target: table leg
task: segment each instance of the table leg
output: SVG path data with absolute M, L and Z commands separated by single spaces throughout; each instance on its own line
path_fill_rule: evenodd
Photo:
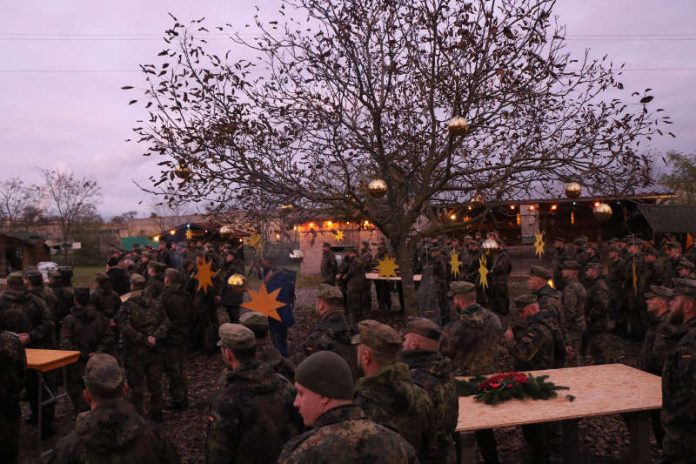
M 563 448 L 562 452 L 563 456 L 563 462 L 567 464 L 579 464 L 583 462 L 582 454 L 580 450 L 579 441 L 579 424 L 578 420 L 561 421 L 561 426 L 563 442 Z
M 460 457 L 459 464 L 476 464 L 476 442 L 474 433 L 459 433 Z
M 631 440 L 630 457 L 629 461 L 633 464 L 648 464 L 651 462 L 650 449 L 650 428 L 649 413 L 644 411 L 625 414 Z
M 37 378 L 38 386 L 37 400 L 38 418 L 38 434 L 39 452 L 42 448 L 42 437 L 43 429 L 42 425 L 43 419 L 43 408 L 42 404 L 43 402 L 43 398 L 42 392 L 44 383 L 42 373 L 38 372 Z

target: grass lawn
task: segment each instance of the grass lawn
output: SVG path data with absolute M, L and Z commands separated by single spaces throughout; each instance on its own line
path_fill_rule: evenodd
M 73 268 L 74 275 L 73 280 L 73 287 L 88 287 L 93 288 L 95 285 L 95 277 L 97 273 L 106 271 L 103 266 L 77 266 Z

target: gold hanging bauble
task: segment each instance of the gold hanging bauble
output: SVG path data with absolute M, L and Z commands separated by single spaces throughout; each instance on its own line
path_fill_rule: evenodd
M 595 205 L 593 210 L 593 214 L 595 218 L 598 222 L 604 222 L 610 219 L 612 215 L 612 209 L 609 204 L 603 203 L 599 203 Z
M 387 193 L 388 189 L 387 183 L 381 179 L 375 179 L 370 181 L 368 185 L 368 191 L 371 197 L 376 198 L 381 198 Z
M 183 180 L 185 180 L 189 179 L 191 175 L 191 171 L 187 166 L 183 164 L 178 164 L 180 165 L 177 165 L 174 172 L 176 176 L 177 177 Z
M 581 195 L 582 189 L 582 185 L 576 182 L 570 182 L 565 185 L 565 193 L 568 198 L 572 198 L 573 199 L 577 198 Z
M 246 282 L 246 280 L 244 276 L 240 274 L 236 273 L 234 274 L 233 274 L 228 278 L 227 283 L 229 286 L 234 287 L 240 288 L 245 286 Z
M 462 136 L 467 134 L 469 130 L 469 126 L 467 121 L 464 117 L 460 116 L 455 116 L 449 120 L 447 127 L 448 131 L 451 136 Z

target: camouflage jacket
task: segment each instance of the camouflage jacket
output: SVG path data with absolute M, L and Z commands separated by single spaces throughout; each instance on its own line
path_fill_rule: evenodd
M 353 405 L 346 405 L 329 410 L 320 416 L 311 430 L 293 439 L 286 444 L 277 463 L 280 464 L 414 464 L 419 462 L 411 445 L 395 432 L 368 419 L 362 409 Z
M 114 291 L 110 289 L 106 290 L 98 287 L 90 296 L 90 304 L 99 312 L 109 319 L 113 319 L 117 314 L 121 306 L 121 300 L 118 294 Z
M 291 382 L 294 382 L 295 368 L 294 363 L 281 355 L 273 345 L 270 339 L 267 337 L 260 340 L 256 339 L 256 358 L 259 363 L 268 364 L 274 372 L 283 376 Z
M 331 285 L 335 285 L 336 279 L 337 267 L 337 262 L 334 254 L 330 251 L 323 254 L 322 257 L 320 272 L 321 272 L 322 282 Z
M 445 338 L 441 351 L 452 360 L 454 370 L 457 375 L 481 375 L 495 372 L 497 368 L 496 362 L 498 346 L 503 332 L 499 317 L 489 310 L 477 304 L 473 304 L 460 312 L 459 317 L 447 326 Z
M 562 275 L 561 268 L 564 261 L 572 260 L 576 260 L 576 254 L 575 249 L 567 246 L 559 250 L 554 250 L 552 261 L 553 261 L 553 276 L 555 287 L 558 289 L 564 289 L 565 285 L 565 282 Z
M 20 342 L 16 334 L 2 330 L 0 333 L 0 424 L 11 417 L 18 418 L 20 415 L 19 403 L 20 395 L 24 385 L 24 377 L 26 369 L 26 360 L 25 351 Z
M 562 293 L 559 291 L 551 288 L 548 284 L 533 293 L 537 296 L 540 311 L 551 311 L 555 316 L 559 324 L 562 325 L 562 317 L 563 313 L 562 302 Z
M 46 304 L 55 321 L 55 316 L 58 310 L 58 299 L 53 291 L 50 287 L 30 288 L 29 292 L 43 300 Z
M 166 313 L 169 323 L 169 329 L 167 333 L 166 343 L 172 345 L 185 346 L 190 330 L 190 325 L 193 321 L 193 299 L 191 295 L 183 289 L 183 285 L 176 284 L 169 287 L 164 288 L 160 296 L 160 305 Z
M 275 463 L 285 443 L 302 431 L 302 421 L 293 405 L 295 390 L 285 378 L 274 374 L 268 365 L 260 364 L 255 361 L 243 364 L 237 369 L 228 371 L 222 388 L 213 402 L 207 440 L 207 461 L 212 464 L 225 463 Z
M 60 349 L 79 351 L 81 352 L 80 360 L 87 361 L 89 353 L 101 352 L 112 353 L 115 348 L 115 337 L 113 331 L 109 329 L 109 320 L 95 309 L 91 306 L 81 307 L 75 306 L 64 320 L 61 328 L 60 339 Z
M 501 250 L 491 256 L 489 271 L 490 270 L 489 279 L 492 286 L 507 285 L 509 276 L 512 270 L 512 265 L 506 251 L 505 250 Z
M 53 315 L 55 323 L 59 325 L 65 317 L 69 314 L 74 302 L 73 292 L 71 288 L 63 286 L 57 283 L 50 284 L 50 288 L 57 299 L 57 305 L 55 314 Z
M 562 306 L 563 310 L 561 319 L 563 324 L 563 330 L 566 337 L 566 342 L 574 345 L 579 343 L 585 330 L 585 308 L 587 297 L 587 291 L 577 278 L 566 282 L 566 286 L 562 293 Z
M 76 422 L 75 430 L 59 441 L 52 457 L 51 464 L 102 464 L 147 463 L 176 464 L 180 462 L 179 454 L 169 440 L 156 428 L 149 425 L 136 411 L 133 405 L 122 399 L 107 401 L 95 409 L 79 417 Z
M 513 361 L 514 368 L 517 370 L 528 370 L 551 369 L 556 367 L 555 352 L 555 344 L 553 332 L 545 318 L 550 317 L 550 315 L 540 312 L 528 318 L 520 325 L 513 328 L 513 332 L 514 338 L 509 348 Z
M 342 357 L 349 365 L 354 373 L 357 373 L 357 365 L 355 348 L 351 343 L 351 332 L 343 310 L 330 310 L 321 316 L 316 326 L 307 336 L 304 343 L 303 350 L 306 357 L 317 351 L 331 351 Z
M 665 361 L 667 357 L 683 334 L 681 327 L 670 320 L 669 312 L 658 318 L 649 313 L 648 318 L 649 324 L 646 330 L 641 355 L 641 368 L 646 371 L 656 375 L 661 376 Z
M 414 383 L 407 365 L 402 363 L 398 363 L 382 368 L 376 375 L 360 378 L 355 385 L 354 402 L 364 410 L 368 418 L 380 424 L 399 432 L 414 448 L 421 462 L 430 462 L 437 457 L 437 446 L 434 426 L 435 420 L 432 402 L 425 391 Z
M 131 292 L 131 297 L 123 305 L 119 313 L 119 328 L 122 336 L 124 353 L 148 353 L 154 350 L 147 343 L 148 336 L 154 336 L 158 341 L 154 349 L 160 346 L 159 340 L 166 337 L 169 326 L 169 322 L 166 314 L 156 300 L 145 297 L 142 291 Z
M 147 285 L 144 292 L 147 297 L 155 299 L 160 297 L 164 287 L 163 279 L 161 275 L 156 275 L 152 276 L 147 276 Z
M 347 292 L 354 294 L 359 294 L 365 291 L 367 285 L 367 281 L 365 277 L 365 269 L 362 262 L 359 257 L 355 257 L 348 261 L 348 266 L 346 272 L 342 276 L 342 278 L 346 283 Z
M 623 291 L 624 281 L 624 270 L 626 265 L 624 260 L 620 257 L 613 261 L 609 260 L 608 269 L 608 273 L 606 278 L 611 297 L 614 298 L 621 298 L 621 292 Z
M 0 327 L 15 333 L 29 333 L 31 338 L 27 348 L 54 348 L 54 326 L 53 317 L 44 301 L 26 290 L 7 290 L 0 298 Z
M 586 310 L 587 331 L 591 333 L 597 333 L 606 332 L 608 328 L 610 306 L 609 289 L 607 284 L 604 278 L 600 276 L 593 281 L 588 281 L 588 286 Z
M 681 462 L 692 462 L 696 451 L 696 319 L 692 319 L 685 324 L 685 334 L 678 342 L 674 350 L 668 355 L 663 369 L 662 384 L 663 401 L 661 414 L 662 424 L 665 430 L 665 436 L 663 444 L 664 454 L 666 458 Z
M 458 400 L 451 361 L 438 352 L 419 350 L 402 351 L 402 361 L 409 366 L 414 382 L 429 394 L 435 413 L 435 421 L 436 439 L 438 451 L 435 462 L 440 463 L 452 462 L 455 451 L 453 438 L 457 423 L 458 411 Z

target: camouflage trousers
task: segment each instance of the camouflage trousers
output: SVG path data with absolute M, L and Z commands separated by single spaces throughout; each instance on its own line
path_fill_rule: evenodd
M 188 385 L 185 371 L 186 357 L 186 352 L 183 342 L 178 344 L 174 343 L 167 343 L 164 348 L 164 354 L 163 363 L 164 373 L 168 379 L 170 396 L 174 404 L 183 405 L 188 404 Z
M 66 368 L 67 392 L 73 404 L 73 411 L 75 415 L 81 412 L 89 410 L 89 407 L 83 397 L 84 384 L 83 377 L 86 364 L 85 360 L 80 359 L 77 363 L 71 365 Z
M 608 334 L 605 332 L 600 332 L 586 331 L 583 337 L 583 342 L 581 352 L 583 358 L 588 351 L 592 359 L 592 363 L 596 365 L 599 364 L 603 364 L 607 363 L 605 356 L 604 348 L 608 340 Z
M 141 350 L 136 352 L 124 354 L 124 365 L 127 379 L 130 390 L 130 400 L 135 406 L 139 413 L 143 414 L 144 398 L 147 389 L 150 395 L 150 413 L 153 415 L 161 414 L 163 407 L 162 377 L 163 373 L 162 366 L 162 357 L 160 353 L 156 352 L 144 353 Z

